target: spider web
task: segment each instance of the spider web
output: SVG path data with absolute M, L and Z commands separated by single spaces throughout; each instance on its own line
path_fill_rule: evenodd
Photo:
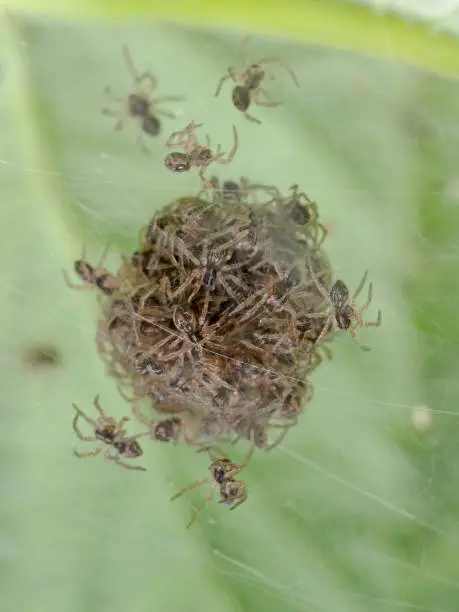
M 111 28 L 17 20 L 8 49 L 0 112 L 18 118 L 5 134 L 0 161 L 6 204 L 2 211 L 4 270 L 2 277 L 4 330 L 1 359 L 4 398 L 2 451 L 4 512 L 1 549 L 9 570 L 1 573 L 4 609 L 119 610 L 135 605 L 136 609 L 301 610 L 309 612 L 412 610 L 454 612 L 459 582 L 454 560 L 458 551 L 457 436 L 457 269 L 458 193 L 457 162 L 459 92 L 456 84 L 395 65 L 327 50 L 259 39 L 250 42 L 253 59 L 281 56 L 294 70 L 303 86 L 297 92 L 285 74 L 269 85 L 272 97 L 286 102 L 279 109 L 253 109 L 262 126 L 245 123 L 231 105 L 229 84 L 216 101 L 212 96 L 219 77 L 235 57 L 240 36 L 165 26 L 136 25 Z M 85 259 L 95 263 L 110 240 L 106 268 L 116 270 L 120 255 L 136 248 L 138 231 L 158 209 L 178 196 L 194 195 L 201 189 L 196 173 L 172 177 L 162 167 L 166 134 L 202 117 L 206 132 L 227 151 L 232 147 L 232 122 L 237 125 L 241 147 L 230 167 L 216 168 L 220 179 L 248 176 L 253 181 L 277 185 L 284 194 L 294 182 L 318 202 L 321 219 L 331 230 L 325 246 L 335 275 L 354 288 L 367 267 L 375 292 L 369 318 L 381 307 L 383 327 L 360 332 L 371 353 L 361 352 L 347 333 L 337 336 L 332 345 L 333 358 L 313 373 L 314 399 L 281 448 L 265 454 L 259 450 L 241 476 L 249 486 L 249 500 L 234 514 L 211 502 L 190 531 L 183 529 L 191 510 L 207 493 L 205 487 L 171 505 L 167 499 L 181 487 L 206 474 L 208 458 L 181 447 L 147 444 L 142 459 L 147 475 L 126 472 L 97 458 L 79 462 L 72 456 L 71 401 L 89 413 L 97 392 L 105 409 L 119 417 L 130 412 L 96 354 L 94 340 L 98 308 L 95 293 L 69 291 L 60 270 L 69 270 L 85 244 Z M 121 43 L 128 43 L 135 62 L 153 69 L 159 80 L 158 95 L 185 94 L 188 100 L 171 106 L 180 115 L 175 122 L 165 119 L 163 132 L 146 156 L 137 148 L 134 122 L 115 135 L 109 119 L 100 115 L 105 84 L 127 94 L 131 85 L 121 54 Z M 41 343 L 57 346 L 62 360 L 56 367 L 23 362 L 24 350 Z M 237 461 L 247 449 L 242 443 L 230 451 Z M 19 60 L 18 45 L 25 45 L 26 56 Z

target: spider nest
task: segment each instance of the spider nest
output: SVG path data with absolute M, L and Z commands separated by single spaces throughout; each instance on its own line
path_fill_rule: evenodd
M 316 214 L 303 215 L 301 223 L 292 211 L 291 197 L 283 198 L 275 187 L 250 184 L 246 178 L 239 183 L 229 181 L 221 185 L 214 177 L 211 188 L 195 196 L 178 198 L 151 219 L 141 231 L 138 249 L 129 257 L 125 257 L 118 273 L 119 290 L 101 297 L 102 314 L 98 330 L 98 347 L 110 374 L 117 377 L 122 387 L 129 388 L 135 407 L 139 399 L 148 398 L 150 409 L 160 413 L 190 415 L 197 438 L 233 441 L 241 437 L 250 439 L 260 448 L 270 449 L 269 432 L 277 429 L 282 437 L 313 395 L 307 377 L 322 361 L 316 342 L 327 321 L 323 296 L 316 285 L 331 286 L 331 268 L 321 248 L 323 241 Z M 332 353 L 321 344 L 322 351 L 329 359 Z M 324 339 L 330 340 L 333 332 L 329 330 Z

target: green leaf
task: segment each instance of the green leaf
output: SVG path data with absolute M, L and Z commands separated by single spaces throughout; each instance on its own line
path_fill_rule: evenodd
M 383 612 L 407 609 L 456 612 L 458 597 L 459 498 L 456 417 L 459 400 L 457 339 L 459 200 L 457 165 L 459 90 L 456 82 L 402 65 L 334 49 L 256 36 L 250 42 L 251 59 L 277 55 L 292 66 L 303 86 L 300 91 L 280 72 L 272 93 L 286 102 L 281 108 L 255 110 L 263 125 L 247 123 L 231 104 L 229 87 L 215 100 L 215 85 L 237 53 L 242 34 L 175 25 L 58 21 L 18 14 L 4 18 L 1 33 L 4 79 L 0 92 L 3 121 L 0 158 L 3 191 L 2 220 L 3 447 L 3 552 L 9 566 L 1 573 L 2 609 L 24 612 L 210 610 Z M 256 182 L 276 183 L 284 193 L 295 181 L 318 202 L 322 220 L 332 228 L 326 244 L 336 275 L 354 288 L 368 267 L 375 294 L 369 317 L 382 308 L 383 327 L 360 332 L 373 351 L 364 354 L 345 333 L 334 340 L 333 359 L 314 374 L 315 398 L 282 447 L 268 453 L 257 452 L 244 473 L 250 499 L 234 513 L 214 502 L 188 532 L 184 528 L 193 506 L 206 494 L 206 488 L 170 504 L 169 497 L 183 486 L 207 474 L 208 459 L 185 448 L 150 443 L 143 458 L 148 473 L 129 473 L 99 458 L 78 461 L 73 455 L 72 401 L 88 411 L 97 392 L 107 410 L 121 416 L 129 411 L 97 355 L 95 343 L 98 309 L 95 293 L 69 290 L 60 269 L 70 270 L 84 243 L 88 260 L 96 263 L 109 239 L 113 242 L 107 266 L 115 270 L 121 253 L 133 251 L 139 230 L 154 212 L 176 196 L 194 194 L 200 187 L 197 175 L 173 176 L 163 168 L 165 138 L 192 119 L 204 122 L 206 131 L 228 151 L 235 122 L 240 136 L 240 151 L 221 177 L 248 176 Z M 175 122 L 165 119 L 162 136 L 150 141 L 151 155 L 144 155 L 136 144 L 136 126 L 128 123 L 121 133 L 113 133 L 111 120 L 101 115 L 106 84 L 123 95 L 132 85 L 121 55 L 121 43 L 127 43 L 139 69 L 151 68 L 159 79 L 158 95 L 186 95 L 188 100 L 170 107 L 183 114 Z M 39 344 L 56 345 L 63 359 L 57 366 L 38 366 L 23 361 L 24 351 Z M 413 408 L 428 405 L 429 428 L 420 430 L 422 413 Z M 242 458 L 245 449 L 238 446 L 234 453 Z
M 357 6 L 342 0 L 285 0 L 281 3 L 275 0 L 264 2 L 262 9 L 258 0 L 202 0 L 165 3 L 161 0 L 137 0 L 127 3 L 123 0 L 40 0 L 15 0 L 14 9 L 40 11 L 46 14 L 69 16 L 74 19 L 91 17 L 109 19 L 118 18 L 151 19 L 182 24 L 196 24 L 198 28 L 204 25 L 220 28 L 243 28 L 266 35 L 284 36 L 317 44 L 394 59 L 454 76 L 459 74 L 456 58 L 459 53 L 457 40 L 445 32 L 458 33 L 459 27 L 454 27 L 454 18 L 440 21 L 436 30 L 422 23 L 410 23 L 402 21 L 391 14 L 378 14 L 366 7 Z

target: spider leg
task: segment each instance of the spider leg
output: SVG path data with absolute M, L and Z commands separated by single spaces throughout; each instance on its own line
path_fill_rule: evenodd
M 283 104 L 283 102 L 279 101 L 261 101 L 260 98 L 260 93 L 265 91 L 260 88 L 253 93 L 252 99 L 255 104 L 259 106 L 266 107 L 274 107 L 279 106 Z
M 151 103 L 154 104 L 161 103 L 167 101 L 183 101 L 187 98 L 184 96 L 161 96 L 161 97 L 151 100 Z
M 238 149 L 239 142 L 238 141 L 238 134 L 236 128 L 236 127 L 233 123 L 233 131 L 234 145 L 228 156 L 226 160 L 219 159 L 219 163 L 223 163 L 228 164 L 232 161 Z
M 117 426 L 118 430 L 120 433 L 126 431 L 124 430 L 123 429 L 123 425 L 131 420 L 130 419 L 129 417 L 122 417 L 118 423 Z
M 315 273 L 313 270 L 311 258 L 310 253 L 308 253 L 308 260 L 310 271 L 311 277 L 315 285 L 322 296 L 327 299 L 328 302 L 330 302 L 330 298 L 325 288 L 321 286 Z
M 358 323 L 357 321 L 355 325 L 350 327 L 349 330 L 351 334 L 351 335 L 355 342 L 362 350 L 366 351 L 370 351 L 372 349 L 366 345 L 361 344 L 361 342 L 357 335 L 356 330 L 357 325 L 358 327 Z
M 136 69 L 128 46 L 125 43 L 122 47 L 122 50 L 128 70 L 136 83 L 141 84 L 144 80 L 148 80 L 150 83 L 150 91 L 152 91 L 156 88 L 157 84 L 157 80 L 155 76 L 150 71 L 146 71 L 141 73 Z
M 87 452 L 81 453 L 75 450 L 73 451 L 75 456 L 79 458 L 84 458 L 97 455 L 101 452 L 102 448 L 99 447 L 99 448 Z
M 83 283 L 76 283 L 71 280 L 67 270 L 63 269 L 62 268 L 62 273 L 64 277 L 64 279 L 67 285 L 72 289 L 81 291 L 84 290 L 89 290 L 94 288 L 95 287 L 91 284 Z
M 133 435 L 133 436 L 118 438 L 121 440 L 125 441 L 129 441 L 143 437 L 148 436 L 149 434 L 149 432 L 141 432 L 141 433 Z
M 273 65 L 277 65 L 283 67 L 290 75 L 295 84 L 299 89 L 301 86 L 296 76 L 296 75 L 290 67 L 279 59 L 274 59 L 268 58 L 270 59 L 264 59 L 258 62 L 259 66 Z
M 254 122 L 258 124 L 259 124 L 263 123 L 258 119 L 250 115 L 249 115 L 247 111 L 245 111 L 244 113 L 243 111 L 243 116 L 248 120 L 252 122 Z
M 184 135 L 186 131 L 186 127 L 184 130 L 180 130 L 173 132 L 170 134 L 168 139 L 165 144 L 166 147 L 171 148 L 175 147 L 176 146 L 184 146 Z
M 378 316 L 376 321 L 372 322 L 367 322 L 363 321 L 361 322 L 361 326 L 366 327 L 378 327 L 381 325 L 382 319 L 382 315 L 381 310 L 378 310 Z
M 93 436 L 87 436 L 83 434 L 82 433 L 78 426 L 78 420 L 81 415 L 78 412 L 74 417 L 72 423 L 73 428 L 78 438 L 84 441 L 96 441 L 97 439 Z
M 204 173 L 206 169 L 206 166 L 202 166 L 200 170 L 199 175 L 203 184 L 208 188 L 211 188 L 211 184 L 208 179 L 204 176 Z
M 366 270 L 357 288 L 351 298 L 352 303 L 356 298 L 357 298 L 364 286 L 368 275 L 368 270 Z M 369 289 L 369 290 L 366 307 L 368 307 L 368 306 L 371 301 L 372 294 L 372 290 L 371 283 Z M 361 310 L 364 310 L 363 306 Z
M 216 92 L 215 93 L 215 97 L 218 97 L 222 88 L 224 84 L 228 79 L 232 78 L 232 76 L 229 71 L 229 68 L 228 70 L 228 74 L 225 74 L 220 80 L 217 86 Z
M 323 337 L 325 336 L 329 329 L 331 324 L 332 324 L 332 315 L 330 314 L 328 319 L 317 339 L 316 339 L 314 343 L 315 345 L 319 344 Z
M 117 455 L 112 455 L 110 454 L 110 450 L 109 448 L 105 454 L 105 458 L 108 460 L 112 460 L 113 461 L 120 466 L 126 469 L 140 471 L 147 471 L 147 469 L 141 466 L 137 466 L 129 464 L 121 460 L 119 456 Z
M 293 427 L 297 424 L 297 420 L 295 417 L 292 422 L 282 425 L 268 425 L 269 428 L 282 429 L 282 431 L 276 439 L 270 444 L 265 447 L 265 452 L 268 452 L 272 450 L 281 443 L 284 438 L 288 432 L 289 429 Z
M 322 234 L 322 236 L 319 241 L 317 237 L 316 238 L 316 250 L 317 250 L 321 247 L 325 240 L 328 235 L 328 231 L 324 225 L 320 223 L 316 223 L 317 228 L 321 230 Z
M 208 308 L 210 301 L 210 289 L 208 288 L 207 287 L 205 295 L 204 302 L 198 322 L 201 327 L 203 326 L 208 312 Z
M 149 88 L 150 94 L 157 86 L 157 80 L 156 78 L 151 71 L 148 70 L 140 74 L 139 75 L 135 80 L 137 85 L 140 85 L 143 81 L 147 80 L 150 84 Z
M 176 499 L 184 494 L 189 491 L 204 484 L 210 480 L 207 476 L 206 478 L 200 479 L 191 484 L 190 484 L 186 486 L 177 493 L 170 498 L 170 502 Z
M 130 401 L 132 405 L 132 412 L 135 418 L 142 423 L 146 425 L 150 426 L 151 420 L 148 419 L 141 413 L 139 405 L 136 397 L 133 397 Z M 118 389 L 125 399 L 126 399 L 126 395 L 125 397 L 118 385 Z
M 101 113 L 102 115 L 111 117 L 116 118 L 120 118 L 121 113 L 119 111 L 115 111 L 106 107 L 105 107 L 101 109 Z
M 104 94 L 108 97 L 114 101 L 118 103 L 124 103 L 124 98 L 119 96 L 115 95 L 111 87 L 110 86 L 106 86 L 103 90 Z
M 248 41 L 251 37 L 251 33 L 250 35 L 245 36 L 242 41 L 240 46 L 239 53 L 238 62 L 239 60 L 240 65 L 244 66 L 247 62 L 247 45 Z
M 212 484 L 208 495 L 203 501 L 195 510 L 191 518 L 186 527 L 187 529 L 190 528 L 193 523 L 202 512 L 207 503 L 211 501 L 214 497 L 215 492 L 215 488 L 216 488 L 214 484 Z
M 157 109 L 156 112 L 159 115 L 165 116 L 172 119 L 176 119 L 177 118 L 176 114 L 171 111 L 167 111 L 162 109 Z
M 96 421 L 87 416 L 76 404 L 72 403 L 73 408 L 75 409 L 76 413 L 78 413 L 74 416 L 77 417 L 81 416 L 83 419 L 94 427 L 96 426 Z
M 102 408 L 101 408 L 99 400 L 99 395 L 96 395 L 94 399 L 93 404 L 99 413 L 102 417 L 106 415 L 106 414 Z
M 123 43 L 122 48 L 122 53 L 123 53 L 128 70 L 135 81 L 136 80 L 138 79 L 139 74 L 133 62 L 132 57 L 130 53 L 130 51 L 127 45 Z

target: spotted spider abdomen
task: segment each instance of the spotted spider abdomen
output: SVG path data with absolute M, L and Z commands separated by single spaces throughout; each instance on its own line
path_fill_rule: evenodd
M 311 220 L 311 215 L 307 207 L 302 205 L 296 201 L 292 207 L 291 214 L 291 219 L 299 225 L 305 225 Z
M 342 310 L 345 306 L 349 299 L 349 291 L 347 287 L 343 281 L 337 280 L 331 287 L 329 293 L 331 302 L 332 302 L 336 310 Z
M 170 442 L 174 436 L 176 427 L 180 424 L 180 419 L 176 418 L 172 418 L 161 421 L 157 424 L 154 429 L 154 436 L 155 440 L 162 442 Z
M 178 152 L 174 152 L 166 156 L 165 160 L 165 164 L 166 168 L 172 172 L 176 172 L 178 173 L 190 170 L 191 164 L 189 156 L 184 153 Z
M 116 449 L 120 455 L 126 458 L 136 458 L 142 455 L 143 453 L 142 449 L 139 443 L 135 440 L 118 440 L 113 445 Z

